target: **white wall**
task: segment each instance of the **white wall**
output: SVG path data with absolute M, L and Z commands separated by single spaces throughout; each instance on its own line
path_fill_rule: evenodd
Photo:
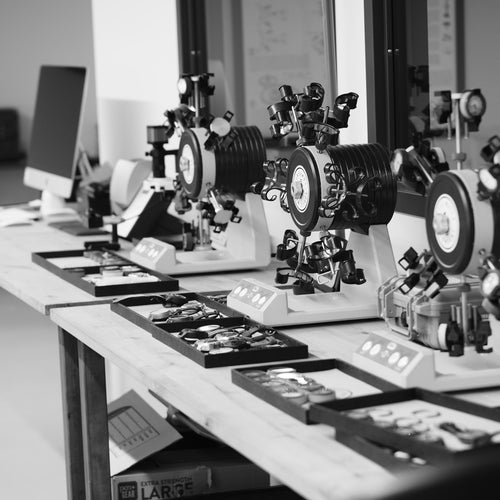
M 335 4 L 337 56 L 337 66 L 338 94 L 353 92 L 357 93 L 359 97 L 357 108 L 351 112 L 348 128 L 340 131 L 340 143 L 345 144 L 367 143 L 368 132 L 366 90 L 365 26 L 364 19 L 364 0 L 337 0 Z
M 93 34 L 95 51 L 98 128 L 101 164 L 108 163 L 113 166 L 119 158 L 141 158 L 151 148 L 146 141 L 146 126 L 161 124 L 165 119 L 162 112 L 179 104 L 176 84 L 179 76 L 178 57 L 176 4 L 174 0 L 92 0 Z
M 88 87 L 82 134 L 82 142 L 90 155 L 94 157 L 97 153 L 97 142 L 93 51 L 92 40 L 90 0 L 1 0 L 0 8 L 0 107 L 14 107 L 19 111 L 20 120 L 21 147 L 24 152 L 29 145 L 36 94 L 39 69 L 42 64 L 67 65 L 79 65 L 88 67 Z

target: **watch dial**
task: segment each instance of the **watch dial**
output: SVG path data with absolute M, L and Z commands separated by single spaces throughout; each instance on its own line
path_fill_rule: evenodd
M 445 252 L 450 253 L 456 248 L 460 237 L 460 218 L 456 204 L 452 197 L 447 194 L 442 194 L 436 201 L 433 210 L 433 227 L 436 240 L 440 248 Z
M 484 100 L 481 95 L 476 94 L 472 94 L 468 99 L 466 104 L 466 108 L 469 114 L 474 117 L 481 116 L 484 112 L 485 104 Z
M 194 155 L 191 146 L 187 144 L 183 147 L 179 163 L 179 168 L 184 178 L 187 183 L 192 183 L 194 178 L 195 165 Z
M 303 166 L 300 165 L 294 170 L 291 184 L 293 201 L 298 211 L 303 212 L 306 210 L 309 204 L 310 194 L 310 187 L 309 182 L 306 171 Z

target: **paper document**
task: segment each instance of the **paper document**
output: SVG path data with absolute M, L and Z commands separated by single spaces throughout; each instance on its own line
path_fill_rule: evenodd
M 144 458 L 166 447 L 181 438 L 181 434 L 154 410 L 134 391 L 129 391 L 108 405 L 108 420 L 110 463 L 110 471 L 112 476 L 128 468 Z

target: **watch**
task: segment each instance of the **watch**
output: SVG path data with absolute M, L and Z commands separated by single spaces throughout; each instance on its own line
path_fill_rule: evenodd
M 474 120 L 484 115 L 486 108 L 486 101 L 479 88 L 472 90 L 468 90 L 463 93 L 459 103 L 460 111 L 466 120 Z

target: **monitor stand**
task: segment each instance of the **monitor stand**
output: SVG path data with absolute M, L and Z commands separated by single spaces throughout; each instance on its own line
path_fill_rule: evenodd
M 76 215 L 76 211 L 74 209 L 67 207 L 65 199 L 50 192 L 51 191 L 43 190 L 41 196 L 40 215 L 43 217 L 47 217 L 63 215 Z

